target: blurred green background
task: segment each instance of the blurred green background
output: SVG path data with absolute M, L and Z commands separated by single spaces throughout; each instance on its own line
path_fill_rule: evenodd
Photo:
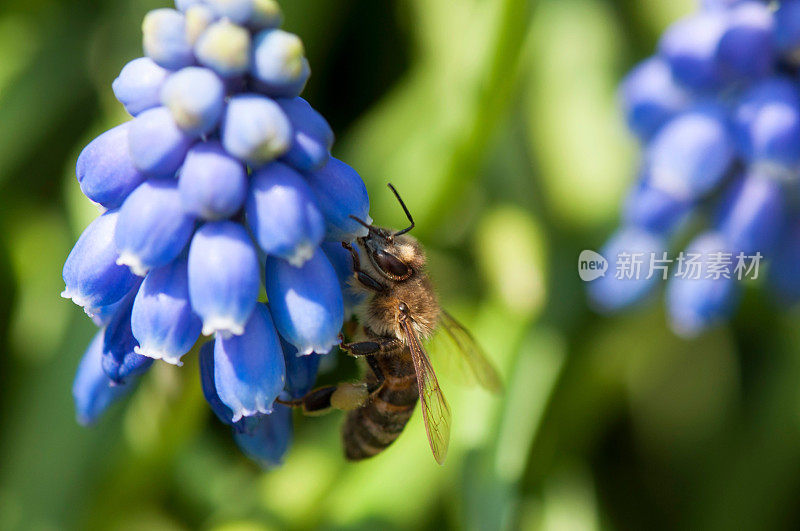
M 668 332 L 660 305 L 609 319 L 590 312 L 575 270 L 579 250 L 599 247 L 611 230 L 636 161 L 636 147 L 625 130 L 615 104 L 615 86 L 627 68 L 652 51 L 660 30 L 693 7 L 691 0 L 285 0 L 286 27 L 304 38 L 313 74 L 304 96 L 328 118 L 338 136 L 335 154 L 355 167 L 368 183 L 376 222 L 402 225 L 402 214 L 384 184 L 393 181 L 414 213 L 445 305 L 467 323 L 501 369 L 507 388 L 502 398 L 458 385 L 443 368 L 439 375 L 454 412 L 451 450 L 444 468 L 432 459 L 418 414 L 398 442 L 377 458 L 354 466 L 343 462 L 338 435 L 341 415 L 297 420 L 295 443 L 283 468 L 265 473 L 243 457 L 202 400 L 195 361 L 178 368 L 157 364 L 131 399 L 114 407 L 98 425 L 86 430 L 75 423 L 70 389 L 73 373 L 94 329 L 81 310 L 60 298 L 62 263 L 76 237 L 97 212 L 81 195 L 73 173 L 77 153 L 92 137 L 126 119 L 109 86 L 124 63 L 140 54 L 140 21 L 146 11 L 166 4 L 155 0 L 6 0 L 0 4 L 0 357 L 0 529 L 409 529 L 638 529 L 645 528 L 760 529 L 800 527 L 800 323 L 797 313 L 778 312 L 758 291 L 749 292 L 735 322 L 689 343 Z M 346 359 L 326 379 L 354 373 Z

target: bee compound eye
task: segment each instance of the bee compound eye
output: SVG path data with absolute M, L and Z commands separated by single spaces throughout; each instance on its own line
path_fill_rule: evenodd
M 374 261 L 384 274 L 391 278 L 402 279 L 408 278 L 412 272 L 410 267 L 405 263 L 393 255 L 382 250 L 378 250 L 373 253 Z

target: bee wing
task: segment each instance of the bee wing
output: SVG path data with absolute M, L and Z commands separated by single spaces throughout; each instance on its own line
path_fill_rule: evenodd
M 450 408 L 442 392 L 430 361 L 416 332 L 408 319 L 400 322 L 404 330 L 408 347 L 411 353 L 417 377 L 418 388 L 422 406 L 423 418 L 427 435 L 434 457 L 439 464 L 443 463 L 447 453 L 450 435 L 451 413 Z
M 504 387 L 497 371 L 480 346 L 473 337 L 469 331 L 446 310 L 441 310 L 439 322 L 440 331 L 435 337 L 436 344 L 444 347 L 442 351 L 447 364 L 455 366 L 453 371 L 459 374 L 468 384 L 476 383 L 493 393 L 500 393 Z M 445 337 L 450 341 L 441 341 Z

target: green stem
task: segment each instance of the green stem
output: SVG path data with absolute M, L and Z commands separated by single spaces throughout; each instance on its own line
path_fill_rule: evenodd
M 485 82 L 479 86 L 470 123 L 464 127 L 464 134 L 456 140 L 430 209 L 424 227 L 437 227 L 465 192 L 464 179 L 475 179 L 483 161 L 489 141 L 497 126 L 506 115 L 511 101 L 511 94 L 517 83 L 519 68 L 532 10 L 538 0 L 504 0 L 499 17 L 491 53 L 488 59 Z

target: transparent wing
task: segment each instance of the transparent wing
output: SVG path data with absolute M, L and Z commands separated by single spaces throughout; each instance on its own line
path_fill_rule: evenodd
M 432 346 L 435 350 L 438 364 L 440 357 L 447 370 L 446 374 L 452 374 L 469 384 L 477 384 L 494 393 L 502 393 L 503 385 L 497 371 L 487 357 L 484 351 L 465 327 L 445 310 L 441 310 L 439 324 L 439 331 L 434 337 Z
M 434 457 L 439 464 L 443 463 L 447 453 L 450 435 L 451 413 L 450 408 L 442 392 L 429 359 L 416 332 L 407 318 L 401 322 L 415 367 L 425 426 L 428 438 Z

